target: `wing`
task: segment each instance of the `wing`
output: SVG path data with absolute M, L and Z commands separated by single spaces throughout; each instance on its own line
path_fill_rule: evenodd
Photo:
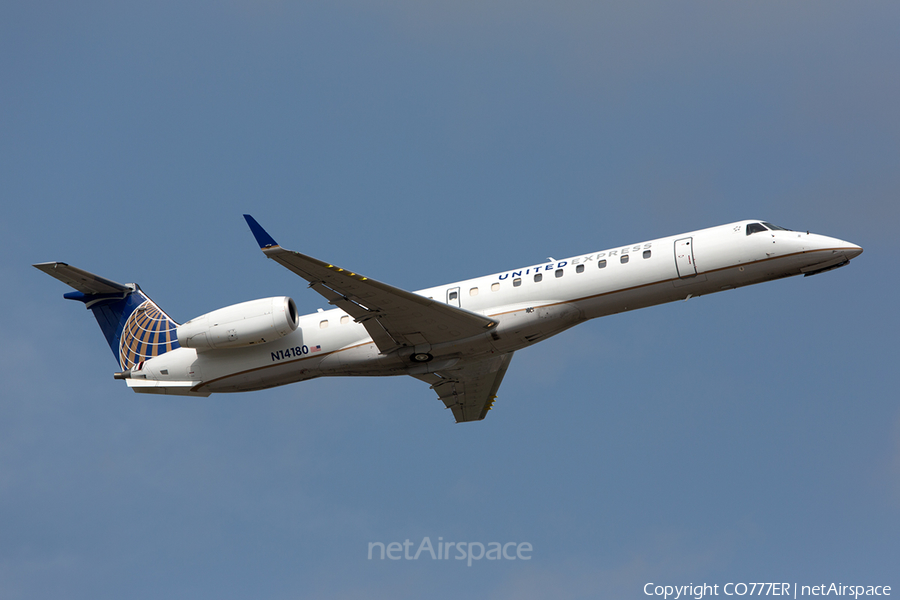
M 487 413 L 491 409 L 499 387 L 512 359 L 513 352 L 474 361 L 457 363 L 457 367 L 436 372 L 413 376 L 430 384 L 447 407 L 452 410 L 457 423 L 484 419 Z
M 309 282 L 310 287 L 326 298 L 330 304 L 343 310 L 364 325 L 381 353 L 386 354 L 404 347 L 414 348 L 418 352 L 428 352 L 432 345 L 468 338 L 484 333 L 498 324 L 492 319 L 385 284 L 303 254 L 284 249 L 249 215 L 244 216 L 264 254 Z

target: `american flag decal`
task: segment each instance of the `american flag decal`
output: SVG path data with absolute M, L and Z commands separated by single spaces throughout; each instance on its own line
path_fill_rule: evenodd
M 310 352 L 312 353 L 317 352 L 321 350 L 321 346 L 319 345 L 315 345 L 310 348 Z

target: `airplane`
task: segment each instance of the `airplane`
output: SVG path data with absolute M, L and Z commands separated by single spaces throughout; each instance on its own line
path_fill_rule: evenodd
M 94 314 L 121 369 L 113 375 L 137 392 L 207 397 L 212 393 L 259 390 L 325 376 L 382 376 L 409 375 L 430 385 L 458 423 L 485 419 L 515 352 L 594 318 L 797 275 L 809 276 L 841 267 L 864 251 L 860 246 L 831 237 L 786 229 L 764 221 L 747 220 L 672 236 L 534 264 L 486 276 L 410 292 L 280 246 L 251 215 L 243 215 L 263 254 L 302 278 L 334 308 L 300 317 L 293 299 L 286 296 L 261 299 L 228 306 L 178 324 L 133 283 L 121 284 L 58 261 L 32 265 L 75 289 L 63 297 L 82 302 Z

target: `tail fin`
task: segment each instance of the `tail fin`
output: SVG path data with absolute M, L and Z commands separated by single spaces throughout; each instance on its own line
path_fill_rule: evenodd
M 65 294 L 63 298 L 81 301 L 93 312 L 122 371 L 129 370 L 140 362 L 180 347 L 176 335 L 177 323 L 144 294 L 136 284 L 120 284 L 60 262 L 51 262 L 32 265 L 40 270 L 72 287 L 78 291 Z

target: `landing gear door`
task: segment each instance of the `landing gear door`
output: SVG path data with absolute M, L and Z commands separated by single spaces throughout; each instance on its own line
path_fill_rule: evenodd
M 455 287 L 447 290 L 447 304 L 458 307 L 460 307 L 460 296 L 459 298 L 460 291 L 460 287 Z
M 692 238 L 681 238 L 675 241 L 675 254 L 676 266 L 679 278 L 686 278 L 695 276 L 697 272 L 694 260 Z

